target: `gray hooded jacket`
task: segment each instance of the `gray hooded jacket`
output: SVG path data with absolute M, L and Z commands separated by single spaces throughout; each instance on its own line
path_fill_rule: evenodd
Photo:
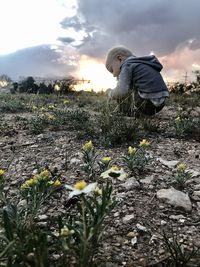
M 162 69 L 162 65 L 154 55 L 150 55 L 152 56 L 148 56 L 138 57 L 132 56 L 128 58 L 123 62 L 121 66 L 121 70 L 118 79 L 118 83 L 116 88 L 112 90 L 111 97 L 122 97 L 126 95 L 131 91 L 137 90 L 142 98 L 149 99 L 155 99 L 162 98 L 170 96 L 169 95 L 168 89 L 160 73 Z

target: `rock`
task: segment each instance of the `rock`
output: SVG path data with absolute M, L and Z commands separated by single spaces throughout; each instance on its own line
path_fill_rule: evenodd
M 157 158 L 158 162 L 159 161 L 165 166 L 169 168 L 173 168 L 180 162 L 176 160 L 168 161 L 161 158 Z
M 121 185 L 128 190 L 140 188 L 140 183 L 135 179 L 137 178 L 132 177 L 130 178 L 126 181 L 126 182 Z
M 71 158 L 70 163 L 70 165 L 79 165 L 81 162 L 81 160 L 77 158 Z
M 144 178 L 146 179 L 142 179 L 139 181 L 143 184 L 149 184 L 153 181 L 154 177 L 153 175 L 151 176 Z
M 129 214 L 131 215 L 126 215 L 126 216 L 122 218 L 123 223 L 129 223 L 133 218 L 134 220 L 134 214 Z
M 182 208 L 188 212 L 190 212 L 192 209 L 192 205 L 189 196 L 186 194 L 173 188 L 169 188 L 171 189 L 162 189 L 157 192 L 157 197 L 158 199 L 162 199 L 168 203 L 169 204 L 176 207 Z
M 147 232 L 147 228 L 144 226 L 138 223 L 136 225 L 137 230 L 141 232 Z
M 181 215 L 170 215 L 169 218 L 173 220 L 181 220 L 186 219 L 185 216 L 184 216 L 180 214 Z
M 193 175 L 190 177 L 194 178 L 198 176 L 200 176 L 200 172 L 195 170 L 189 169 L 187 170 Z

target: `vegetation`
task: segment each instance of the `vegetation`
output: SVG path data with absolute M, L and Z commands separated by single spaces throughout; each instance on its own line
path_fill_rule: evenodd
M 14 94 L 0 94 L 0 111 L 2 115 L 0 121 L 0 136 L 10 138 L 24 130 L 29 137 L 44 140 L 44 133 L 59 133 L 63 138 L 67 135 L 75 136 L 77 141 L 83 143 L 78 151 L 72 151 L 79 155 L 79 160 L 75 159 L 75 167 L 72 171 L 73 177 L 68 177 L 65 172 L 70 168 L 69 159 L 62 159 L 61 169 L 50 167 L 46 162 L 46 157 L 39 162 L 37 158 L 34 173 L 23 171 L 20 184 L 14 184 L 15 189 L 14 193 L 7 187 L 7 182 L 10 178 L 6 168 L 0 168 L 0 266 L 36 266 L 40 267 L 57 266 L 84 267 L 105 266 L 106 260 L 100 263 L 98 256 L 103 247 L 106 230 L 113 225 L 107 223 L 112 215 L 112 224 L 115 224 L 115 217 L 118 213 L 123 212 L 123 201 L 120 196 L 124 187 L 120 186 L 120 192 L 116 192 L 114 185 L 135 177 L 141 191 L 142 179 L 152 165 L 153 143 L 162 138 L 174 138 L 177 143 L 189 139 L 199 141 L 200 120 L 198 116 L 194 116 L 191 104 L 199 105 L 199 93 L 195 91 L 194 95 L 180 95 L 173 92 L 168 103 L 173 109 L 174 114 L 160 121 L 159 116 L 138 119 L 124 116 L 116 108 L 114 101 L 108 103 L 105 94 L 101 93 L 75 92 L 70 90 L 65 94 L 52 94 L 44 90 L 45 94 L 34 93 L 34 80 L 29 77 L 21 85 L 21 91 Z M 156 266 L 199 266 L 192 260 L 198 257 L 199 250 L 194 246 L 185 248 L 185 243 L 178 239 L 174 233 L 163 232 L 161 242 L 166 256 Z M 181 163 L 174 168 L 166 170 L 171 179 L 167 181 L 178 190 L 190 192 L 191 188 L 187 184 L 192 175 L 185 164 Z M 136 250 L 137 238 L 143 239 L 144 228 L 140 227 L 136 235 L 129 226 L 125 225 L 124 229 L 118 229 L 125 235 L 127 228 L 131 237 L 132 250 Z M 152 192 L 148 187 L 141 194 L 141 199 Z M 119 147 L 118 157 L 114 158 L 110 153 L 112 148 L 118 151 Z M 15 157 L 16 144 L 10 143 L 10 149 Z M 70 136 L 65 147 L 71 146 Z M 135 208 L 133 201 L 130 205 L 130 210 Z M 51 147 L 51 136 L 47 136 Z M 161 215 L 166 216 L 167 208 Z M 25 90 L 31 86 L 32 92 Z M 125 193 L 134 195 L 134 191 Z M 136 218 L 133 224 L 137 221 L 142 218 Z M 62 198 L 64 205 L 60 207 Z M 165 178 L 161 177 L 163 185 Z M 47 212 L 52 209 L 51 215 Z M 128 218 L 123 219 L 124 224 Z M 152 168 L 156 168 L 155 162 Z M 106 242 L 109 242 L 108 234 Z M 150 201 L 154 200 L 154 196 Z

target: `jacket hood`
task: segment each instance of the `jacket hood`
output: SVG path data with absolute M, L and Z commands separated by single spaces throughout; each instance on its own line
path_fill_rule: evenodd
M 150 66 L 160 72 L 161 71 L 163 67 L 162 65 L 156 57 L 157 56 L 151 55 L 150 56 L 146 56 L 140 57 L 132 56 L 126 59 L 122 64 L 123 65 L 135 64 L 136 63 L 141 64 L 145 64 Z

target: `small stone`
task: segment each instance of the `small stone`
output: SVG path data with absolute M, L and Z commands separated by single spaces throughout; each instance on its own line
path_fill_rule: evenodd
M 147 232 L 147 228 L 144 226 L 138 223 L 137 222 L 136 226 L 139 231 L 143 232 Z
M 126 216 L 122 218 L 122 221 L 125 223 L 129 223 L 133 218 L 134 220 L 134 214 L 129 214 L 131 215 L 126 215 Z

